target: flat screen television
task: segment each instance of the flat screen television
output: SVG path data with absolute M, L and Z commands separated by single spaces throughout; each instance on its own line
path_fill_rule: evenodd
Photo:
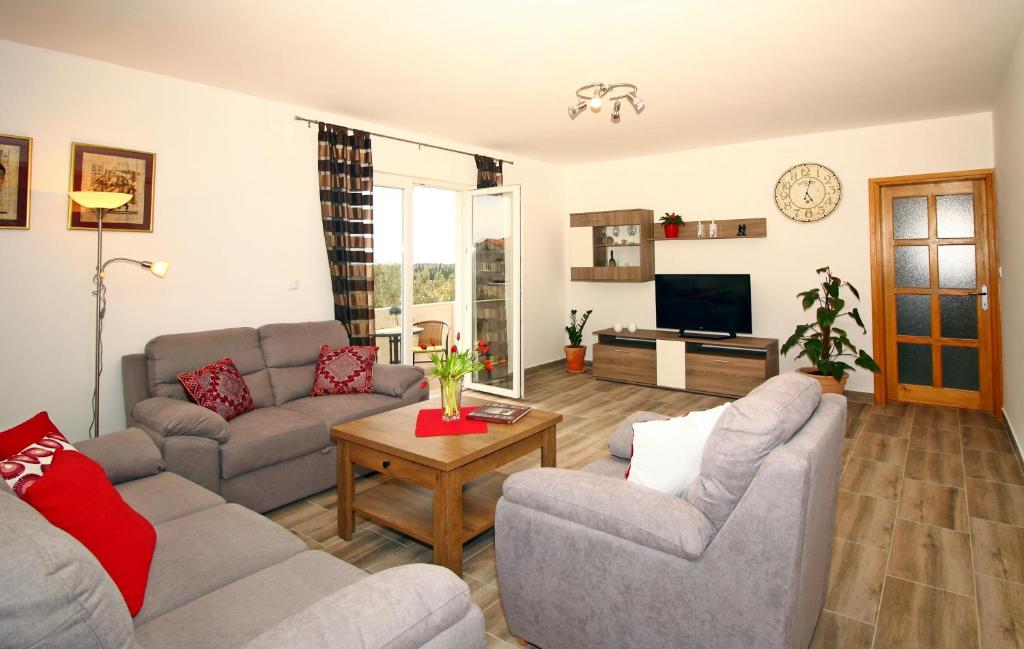
M 750 275 L 732 274 L 657 274 L 655 278 L 656 306 L 656 326 L 660 328 L 677 329 L 681 334 L 718 338 L 732 337 L 740 333 L 752 334 Z

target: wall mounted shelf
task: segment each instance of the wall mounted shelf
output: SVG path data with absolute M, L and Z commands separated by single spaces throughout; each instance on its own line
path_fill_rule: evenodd
M 739 219 L 716 220 L 718 228 L 718 236 L 714 239 L 724 239 L 765 238 L 767 234 L 767 219 L 763 218 Z M 712 240 L 708 232 L 711 221 L 703 221 L 705 228 L 705 237 L 701 239 L 697 237 L 698 221 L 688 221 L 680 229 L 678 238 L 666 239 L 664 229 L 659 223 L 652 229 L 650 240 L 655 241 L 669 240 Z M 738 225 L 747 224 L 747 236 L 737 236 Z

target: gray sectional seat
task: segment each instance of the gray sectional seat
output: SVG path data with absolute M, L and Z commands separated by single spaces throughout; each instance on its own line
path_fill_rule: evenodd
M 257 329 L 239 328 L 159 336 L 146 345 L 145 353 L 123 356 L 125 410 L 128 423 L 147 432 L 160 449 L 169 469 L 237 504 L 262 512 L 334 486 L 336 481 L 335 450 L 329 436 L 330 426 L 428 399 L 428 388 L 420 387 L 424 376 L 423 369 L 404 365 L 376 364 L 373 373 L 373 393 L 311 397 L 315 367 L 321 345 L 347 346 L 348 336 L 340 321 L 319 322 L 270 324 Z M 229 356 L 245 379 L 256 409 L 227 421 L 212 411 L 191 403 L 176 376 Z
M 143 607 L 133 620 L 118 590 L 95 558 L 76 540 L 55 527 L 9 491 L 0 490 L 0 570 L 7 581 L 0 591 L 0 647 L 31 647 L 35 649 L 237 649 L 290 648 L 484 649 L 485 637 L 482 613 L 470 600 L 467 585 L 448 570 L 432 565 L 405 566 L 370 575 L 322 551 L 312 551 L 284 528 L 173 473 L 163 471 L 162 455 L 143 430 L 129 429 L 75 444 L 102 465 L 124 499 L 154 525 L 158 536 Z
M 719 420 L 704 448 L 700 473 L 682 498 L 627 483 L 625 479 L 634 422 L 666 417 L 653 413 L 635 413 L 608 440 L 612 457 L 591 464 L 580 471 L 546 468 L 518 472 L 507 479 L 496 512 L 495 539 L 498 580 L 509 632 L 545 649 L 643 647 L 647 649 L 792 649 L 808 647 L 825 600 L 846 413 L 845 397 L 821 394 L 817 381 L 794 372 L 774 377 L 734 403 Z

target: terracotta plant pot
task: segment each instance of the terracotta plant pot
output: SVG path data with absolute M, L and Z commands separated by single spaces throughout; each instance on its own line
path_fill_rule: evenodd
M 577 347 L 569 346 L 564 347 L 567 364 L 567 371 L 570 373 L 581 373 L 585 372 L 584 363 L 586 351 L 586 345 L 582 345 Z
M 665 236 L 667 238 L 678 238 L 680 226 L 679 224 L 663 224 Z
M 818 381 L 821 385 L 823 393 L 830 394 L 836 394 L 843 395 L 848 378 L 848 374 L 844 374 L 840 382 L 830 376 L 825 376 L 819 373 L 816 368 L 810 367 L 797 368 L 799 372 L 805 374 Z

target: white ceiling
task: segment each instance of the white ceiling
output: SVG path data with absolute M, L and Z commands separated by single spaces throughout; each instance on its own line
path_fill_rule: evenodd
M 0 0 L 0 38 L 68 52 L 484 147 L 557 162 L 577 162 L 624 157 L 777 136 L 989 110 L 1015 36 L 1024 18 L 1023 0 L 603 0 L 523 0 L 502 3 L 479 0 L 356 0 Z M 639 117 L 624 105 L 622 123 L 611 124 L 609 108 L 570 120 L 566 111 L 578 86 L 596 81 L 636 82 L 648 109 Z

